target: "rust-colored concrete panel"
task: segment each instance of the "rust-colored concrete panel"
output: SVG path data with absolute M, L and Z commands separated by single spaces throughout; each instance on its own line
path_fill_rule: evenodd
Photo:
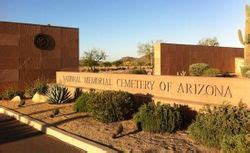
M 56 74 L 55 70 L 46 70 L 40 71 L 42 70 L 24 70 L 19 72 L 20 76 L 19 77 L 19 82 L 26 83 L 26 84 L 30 82 L 32 82 L 40 78 L 45 79 L 52 81 L 54 80 L 55 82 Z
M 54 80 L 56 71 L 65 69 L 78 70 L 79 50 L 79 30 L 75 28 L 70 28 L 40 25 L 20 23 L 0 22 L 0 70 L 10 69 L 18 69 L 20 73 L 18 81 L 18 85 L 23 85 L 27 83 L 35 80 L 43 76 L 47 77 L 46 79 Z M 42 33 L 51 36 L 55 42 L 55 47 L 50 50 L 43 50 L 37 47 L 34 42 L 36 36 Z
M 79 32 L 78 30 L 66 29 L 62 29 L 62 46 L 64 47 L 79 46 L 77 45 L 79 42 Z
M 66 56 L 73 58 L 78 58 L 79 57 L 78 48 L 77 46 L 73 46 L 71 47 L 64 47 L 60 50 L 62 50 L 62 54 L 64 55 L 68 55 Z
M 0 57 L 6 57 L 10 58 L 11 57 L 19 57 L 20 55 L 19 51 L 19 47 L 17 46 L 0 46 Z
M 75 60 L 75 58 L 69 58 L 67 59 L 62 61 L 62 69 L 71 69 L 75 71 L 76 70 L 78 70 L 79 60 Z
M 243 57 L 244 55 L 243 49 L 239 48 L 219 47 L 214 47 L 194 45 L 169 44 L 162 43 L 158 45 L 162 46 L 160 47 L 156 47 L 155 49 L 155 53 L 156 55 L 160 55 L 160 57 L 157 56 L 157 59 L 155 65 L 155 74 L 158 75 L 176 75 L 177 72 L 179 72 L 183 70 L 188 72 L 188 69 L 189 65 L 196 63 L 205 63 L 209 64 L 212 68 L 217 68 L 224 72 L 234 72 L 235 70 L 235 58 L 239 57 Z
M 19 73 L 18 69 L 0 69 L 0 83 L 7 82 L 18 82 L 19 80 Z
M 62 51 L 60 47 L 61 46 L 57 46 L 56 48 L 55 46 L 55 49 L 49 51 L 43 50 L 38 51 L 41 53 L 41 58 L 43 59 L 49 57 L 56 58 L 60 60 L 62 60 L 62 58 L 68 58 L 62 55 Z
M 6 22 L 0 22 L 0 33 L 13 34 L 20 34 L 20 25 L 19 24 L 15 24 Z
M 19 70 L 33 70 L 37 69 L 37 70 L 41 69 L 41 58 L 37 57 L 26 57 L 24 58 L 19 58 Z
M 19 67 L 19 58 L 17 57 L 10 57 L 0 56 L 0 69 L 18 69 Z
M 21 37 L 20 42 L 20 46 L 24 48 L 29 48 L 31 49 L 35 47 L 34 42 L 34 38 L 37 34 L 41 33 L 41 27 L 39 26 L 31 25 L 21 24 L 20 27 L 20 33 Z
M 45 57 L 47 58 L 43 58 L 41 61 L 41 69 L 44 70 L 60 70 L 61 68 L 61 59 L 59 58 L 49 57 Z
M 20 82 L 0 82 L 0 94 L 3 90 L 4 91 L 7 89 L 24 89 L 21 87 L 25 87 L 20 84 L 18 83 Z
M 0 33 L 0 46 L 19 46 L 20 35 L 16 34 L 12 34 Z
M 79 30 L 66 29 L 62 29 L 62 40 L 61 38 L 62 44 L 62 56 L 66 56 L 70 59 L 74 58 L 75 59 L 79 59 Z
M 54 39 L 55 43 L 55 48 L 52 50 L 45 50 L 41 51 L 42 55 L 42 58 L 46 57 L 61 58 L 62 42 L 62 33 L 60 28 L 54 28 L 49 26 L 47 27 L 42 27 L 41 30 L 43 34 L 46 34 L 50 36 Z
M 27 82 L 28 84 L 28 81 L 33 81 L 39 78 L 41 78 L 41 72 L 40 70 L 36 70 L 32 69 L 34 70 L 28 69 L 30 70 L 20 70 L 19 73 L 19 80 L 22 82 Z
M 42 55 L 42 51 L 40 49 L 36 48 L 35 47 L 31 48 L 27 46 L 25 47 L 21 47 L 19 48 L 20 54 L 20 58 L 40 58 Z
M 19 71 L 19 83 L 27 86 L 28 85 L 39 78 L 40 78 L 40 71 L 38 70 L 21 70 L 23 71 Z

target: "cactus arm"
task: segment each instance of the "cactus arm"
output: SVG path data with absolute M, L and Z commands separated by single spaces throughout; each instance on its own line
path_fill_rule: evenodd
M 241 44 L 245 45 L 245 42 L 244 42 L 241 30 L 238 30 L 238 36 L 241 43 Z

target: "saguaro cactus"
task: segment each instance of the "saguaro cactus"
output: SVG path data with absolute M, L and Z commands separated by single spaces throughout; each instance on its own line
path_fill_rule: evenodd
M 246 13 L 245 28 L 245 34 L 244 38 L 243 38 L 241 30 L 238 30 L 238 34 L 240 42 L 244 45 L 244 65 L 246 66 L 250 66 L 250 6 L 248 5 L 246 5 Z
M 241 30 L 238 30 L 238 36 L 240 41 L 242 45 L 245 45 L 246 42 L 244 41 Z

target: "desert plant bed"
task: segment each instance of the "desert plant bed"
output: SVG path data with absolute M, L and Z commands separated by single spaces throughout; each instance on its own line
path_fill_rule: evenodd
M 44 122 L 51 125 L 76 135 L 86 138 L 122 151 L 128 152 L 132 151 L 133 152 L 170 152 L 168 151 L 175 152 L 219 152 L 219 150 L 212 148 L 208 148 L 194 141 L 188 136 L 186 131 L 179 131 L 175 133 L 171 134 L 167 133 L 159 134 L 161 133 L 152 133 L 143 131 L 139 132 L 135 132 L 136 130 L 136 126 L 133 120 L 129 120 L 111 123 L 102 123 L 96 120 L 92 117 L 85 113 L 78 113 L 74 112 L 73 107 L 74 103 L 70 103 L 57 105 L 58 104 L 40 103 L 35 103 L 30 100 L 26 100 L 26 104 L 22 107 L 18 107 L 19 102 L 13 102 L 5 100 L 0 101 L 0 105 L 21 113 L 28 115 L 31 117 Z M 116 130 L 121 123 L 124 129 L 121 135 L 114 139 L 113 140 L 112 135 Z M 59 107 L 59 114 L 54 117 L 50 117 L 53 110 L 57 109 Z

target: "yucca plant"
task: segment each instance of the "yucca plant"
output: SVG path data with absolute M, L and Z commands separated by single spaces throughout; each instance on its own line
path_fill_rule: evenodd
M 48 98 L 50 103 L 57 104 L 67 103 L 70 99 L 70 93 L 68 89 L 68 88 L 55 84 L 57 85 L 52 85 L 49 89 L 46 94 Z

